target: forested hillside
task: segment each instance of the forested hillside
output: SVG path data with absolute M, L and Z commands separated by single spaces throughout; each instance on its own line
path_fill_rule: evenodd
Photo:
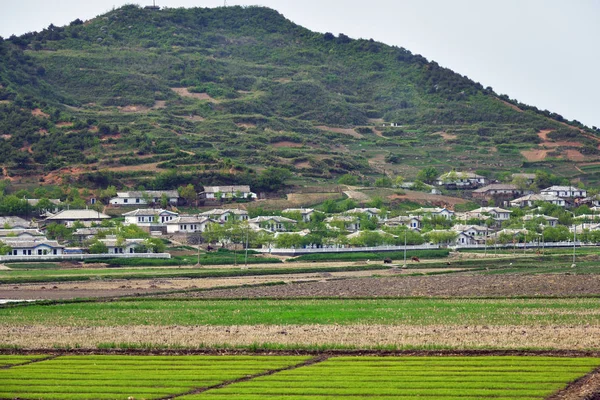
M 475 170 L 489 176 L 508 171 L 531 171 L 550 168 L 559 176 L 594 183 L 600 155 L 597 130 L 515 101 L 405 49 L 365 39 L 354 40 L 341 33 L 314 33 L 295 24 L 269 8 L 239 7 L 145 10 L 131 4 L 86 22 L 76 20 L 64 27 L 49 26 L 46 30 L 0 40 L 0 156 L 3 176 L 18 183 L 70 184 L 97 188 L 109 185 L 166 189 L 186 184 L 250 183 L 265 191 L 276 189 L 293 175 L 298 183 L 337 179 L 349 173 L 365 183 L 398 175 L 413 178 L 423 166 L 434 166 L 440 170 Z

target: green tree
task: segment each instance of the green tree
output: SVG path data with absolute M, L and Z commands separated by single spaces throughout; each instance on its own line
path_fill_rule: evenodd
M 164 253 L 166 249 L 166 245 L 165 244 L 161 239 L 157 238 L 148 238 L 144 240 L 143 244 L 153 253 Z
M 6 255 L 11 254 L 13 249 L 12 248 L 10 245 L 3 243 L 5 242 L 0 241 L 0 255 Z
M 178 192 L 180 197 L 184 199 L 187 205 L 193 205 L 197 198 L 196 188 L 192 184 L 188 184 L 188 185 L 184 187 L 184 186 L 179 187 Z
M 105 243 L 102 242 L 98 240 L 95 240 L 89 247 L 89 252 L 92 254 L 104 254 L 108 253 L 108 248 Z
M 423 169 L 418 172 L 416 179 L 429 184 L 433 183 L 439 175 L 439 174 L 438 170 L 434 167 L 429 166 Z

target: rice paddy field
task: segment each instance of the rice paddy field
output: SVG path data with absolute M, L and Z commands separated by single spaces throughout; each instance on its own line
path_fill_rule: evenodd
M 487 399 L 524 400 L 545 399 L 558 393 L 567 393 L 569 384 L 594 371 L 600 364 L 600 358 L 591 358 L 498 356 L 494 357 L 383 357 L 361 356 L 158 356 L 95 355 L 52 356 L 0 356 L 0 397 L 26 399 L 170 399 L 298 399 L 307 400 L 376 398 L 380 399 L 463 400 Z

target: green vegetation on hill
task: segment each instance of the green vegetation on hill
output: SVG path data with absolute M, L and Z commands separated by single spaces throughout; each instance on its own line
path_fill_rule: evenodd
M 236 7 L 148 10 L 130 4 L 84 23 L 78 19 L 63 28 L 57 26 L 0 41 L 0 154 L 9 175 L 103 188 L 107 185 L 158 188 L 151 180 L 160 170 L 176 170 L 183 178 L 172 185 L 256 182 L 263 167 L 280 167 L 304 179 L 333 179 L 350 172 L 372 181 L 384 174 L 399 174 L 411 178 L 426 164 L 444 170 L 460 167 L 510 171 L 527 167 L 544 168 L 561 161 L 570 145 L 559 146 L 546 160 L 530 166 L 521 153 L 540 143 L 539 130 L 551 131 L 550 139 L 578 141 L 577 150 L 592 160 L 599 152 L 593 130 L 573 121 L 570 128 L 559 115 L 524 105 L 405 49 L 363 39 L 355 40 L 343 34 L 314 33 L 291 22 L 273 10 L 259 7 Z M 562 176 L 591 179 L 585 171 L 565 168 Z M 400 127 L 382 127 L 383 121 L 397 123 Z M 66 166 L 78 168 L 76 173 L 61 171 Z M 260 189 L 267 191 L 280 188 L 267 185 Z

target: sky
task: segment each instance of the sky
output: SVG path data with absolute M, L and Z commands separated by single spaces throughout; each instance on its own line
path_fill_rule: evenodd
M 600 80 L 597 75 L 600 63 L 600 1 L 592 0 L 300 0 L 226 0 L 227 5 L 259 5 L 276 9 L 290 20 L 311 30 L 321 32 L 343 33 L 353 38 L 371 39 L 405 48 L 456 72 L 521 102 L 557 113 L 570 120 L 575 119 L 587 125 L 600 127 Z M 88 0 L 62 0 L 57 2 L 44 0 L 0 0 L 0 36 L 5 37 L 41 30 L 51 24 L 62 26 L 77 18 L 86 20 L 128 3 L 144 5 L 151 4 L 153 0 L 101 0 L 93 3 Z M 156 0 L 157 5 L 165 7 L 216 7 L 224 5 L 225 0 Z

